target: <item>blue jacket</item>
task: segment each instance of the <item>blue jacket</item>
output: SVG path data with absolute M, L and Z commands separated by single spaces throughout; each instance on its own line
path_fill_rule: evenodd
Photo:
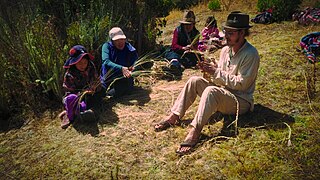
M 111 40 L 108 42 L 104 43 L 102 47 L 102 56 L 101 81 L 105 88 L 109 84 L 116 78 L 123 76 L 122 71 L 122 67 L 128 67 L 133 66 L 135 62 L 138 58 L 138 55 L 136 50 L 130 43 L 126 42 L 124 49 L 122 50 L 117 49 L 113 44 Z

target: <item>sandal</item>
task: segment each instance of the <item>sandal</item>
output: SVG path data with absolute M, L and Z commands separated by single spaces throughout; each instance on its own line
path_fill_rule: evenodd
M 194 151 L 194 147 L 196 146 L 199 141 L 200 140 L 186 140 L 182 143 L 181 143 L 179 148 L 176 152 L 177 154 L 181 156 L 186 155 Z M 181 149 L 184 147 L 189 147 L 189 149 L 185 151 L 181 151 Z
M 164 120 L 166 121 L 163 121 L 159 123 L 154 126 L 155 131 L 158 132 L 162 131 L 174 126 L 179 124 L 180 122 L 180 120 L 178 120 L 174 123 L 170 123 L 169 120 Z

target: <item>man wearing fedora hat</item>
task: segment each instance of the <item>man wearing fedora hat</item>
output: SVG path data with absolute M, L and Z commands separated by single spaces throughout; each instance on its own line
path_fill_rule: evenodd
M 164 57 L 170 61 L 178 61 L 179 66 L 181 63 L 185 68 L 189 68 L 193 66 L 196 66 L 197 60 L 197 58 L 195 54 L 190 52 L 190 50 L 196 50 L 197 48 L 198 42 L 197 38 L 199 34 L 199 31 L 195 28 L 196 18 L 193 11 L 189 10 L 186 10 L 183 18 L 180 22 L 179 20 L 180 24 L 177 28 L 176 27 L 173 33 L 173 37 L 170 51 L 166 52 Z M 172 64 L 177 64 L 177 62 L 172 62 Z
M 249 35 L 249 30 L 252 26 L 249 25 L 249 15 L 237 11 L 229 14 L 226 22 L 222 24 L 226 40 L 227 45 L 221 50 L 219 62 L 215 63 L 210 63 L 205 61 L 198 64 L 201 70 L 211 75 L 211 82 L 201 77 L 191 77 L 185 85 L 171 109 L 171 113 L 165 120 L 155 125 L 155 130 L 160 131 L 177 124 L 184 115 L 186 111 L 196 99 L 197 95 L 201 97 L 196 115 L 190 125 L 190 130 L 184 141 L 176 152 L 181 155 L 191 152 L 194 146 L 198 143 L 203 126 L 207 123 L 210 116 L 217 112 L 225 114 L 233 115 L 237 113 L 242 114 L 253 110 L 254 103 L 253 96 L 260 61 L 259 52 L 244 38 Z

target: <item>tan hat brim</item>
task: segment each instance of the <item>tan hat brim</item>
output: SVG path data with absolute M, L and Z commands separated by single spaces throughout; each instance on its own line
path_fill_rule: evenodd
M 114 41 L 115 40 L 122 39 L 126 39 L 126 36 L 124 35 L 117 35 L 113 37 L 112 40 Z
M 182 24 L 191 24 L 195 22 L 180 21 L 178 21 Z

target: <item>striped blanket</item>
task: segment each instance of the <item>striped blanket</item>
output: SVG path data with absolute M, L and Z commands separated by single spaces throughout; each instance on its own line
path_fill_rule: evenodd
M 292 18 L 294 21 L 298 21 L 298 23 L 304 25 L 315 24 L 320 23 L 320 8 L 306 8 L 305 10 L 298 12 L 294 13 L 292 16 Z
M 307 57 L 309 62 L 312 63 L 320 62 L 320 60 L 318 57 L 320 54 L 320 32 L 312 32 L 301 38 L 300 45 L 302 49 L 302 53 L 303 51 L 305 53 Z

